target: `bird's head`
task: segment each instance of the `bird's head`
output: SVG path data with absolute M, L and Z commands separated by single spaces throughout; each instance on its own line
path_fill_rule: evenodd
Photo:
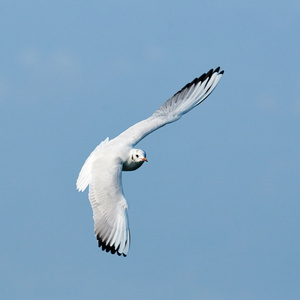
M 146 155 L 145 151 L 138 149 L 132 149 L 131 152 L 131 156 L 130 156 L 132 161 L 135 162 L 142 162 L 142 163 L 146 161 L 147 162 L 148 160 L 146 159 Z
M 146 158 L 146 154 L 143 150 L 137 149 L 132 149 L 129 154 L 129 156 L 127 160 L 123 163 L 123 171 L 132 171 L 138 169 L 146 160 L 146 162 L 148 161 Z

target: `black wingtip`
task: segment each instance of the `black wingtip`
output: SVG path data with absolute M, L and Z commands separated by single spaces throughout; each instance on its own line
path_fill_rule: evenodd
M 206 74 L 206 78 L 209 77 L 211 77 L 214 72 L 213 68 L 212 70 L 211 68 Z
M 105 244 L 107 243 L 103 241 L 99 234 L 95 237 L 97 237 L 98 243 L 98 247 L 102 249 L 101 250 L 106 252 L 108 253 L 110 252 L 112 254 L 118 253 L 116 254 L 119 256 L 123 255 L 125 258 L 127 255 L 123 253 L 119 253 L 119 245 L 116 249 L 114 245 L 112 246 Z
M 224 70 L 220 71 L 220 66 L 218 66 L 214 71 L 213 73 L 217 72 L 219 75 L 223 75 L 224 74 Z
M 217 73 L 222 75 L 224 74 L 224 70 L 223 69 L 220 73 L 220 66 L 218 66 L 215 70 L 211 69 L 206 73 L 203 73 L 200 77 L 196 78 L 191 82 L 187 84 L 180 90 L 176 93 L 175 92 L 174 96 L 182 92 L 184 89 L 189 88 L 193 85 L 196 84 L 200 83 L 198 82 L 203 82 L 208 78 L 209 78 L 215 73 Z M 209 81 L 208 79 L 207 83 Z

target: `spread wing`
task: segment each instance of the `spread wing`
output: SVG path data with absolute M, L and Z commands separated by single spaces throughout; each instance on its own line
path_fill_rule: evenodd
M 177 120 L 182 116 L 205 100 L 212 92 L 223 75 L 224 71 L 220 71 L 220 66 L 214 70 L 213 69 L 190 82 L 161 106 L 151 117 L 136 124 L 129 128 L 118 136 L 116 139 L 124 140 L 133 146 L 135 145 L 146 136 L 152 132 L 165 125 L 173 122 Z
M 89 198 L 93 213 L 95 234 L 98 240 L 99 247 L 107 252 L 116 253 L 120 255 L 126 256 L 129 250 L 130 238 L 129 226 L 127 212 L 128 206 L 123 193 L 122 186 L 122 163 L 121 159 L 115 156 L 106 154 L 107 152 L 100 151 L 96 148 L 87 160 L 80 173 L 77 183 L 77 188 L 82 192 L 89 184 Z

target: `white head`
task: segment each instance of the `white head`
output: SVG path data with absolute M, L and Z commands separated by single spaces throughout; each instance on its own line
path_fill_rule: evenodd
M 129 154 L 129 156 L 127 160 L 123 163 L 123 171 L 132 171 L 137 169 L 146 161 L 147 163 L 146 155 L 145 151 L 138 149 L 132 149 Z
M 143 162 L 147 161 L 146 156 L 146 155 L 145 151 L 138 149 L 132 149 L 130 152 L 130 159 L 134 162 Z

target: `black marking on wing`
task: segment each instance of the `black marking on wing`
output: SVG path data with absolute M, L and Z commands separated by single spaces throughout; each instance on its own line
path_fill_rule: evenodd
M 107 244 L 102 239 L 98 233 L 97 237 L 98 243 L 98 247 L 103 249 L 102 250 L 102 251 L 106 251 L 108 253 L 109 251 L 112 255 L 113 254 L 117 253 L 119 257 L 120 256 L 123 255 L 125 258 L 127 255 L 123 253 L 119 253 L 118 251 L 119 249 L 119 245 L 116 249 L 114 245 L 112 246 L 111 246 Z M 128 242 L 127 240 L 126 242 Z
M 220 71 L 220 67 L 218 67 L 214 70 L 212 69 L 208 71 L 208 72 L 201 75 L 200 77 L 196 78 L 191 82 L 185 85 L 181 90 L 174 94 L 174 96 L 175 96 L 180 93 L 184 90 L 191 87 L 192 86 L 198 84 L 200 82 L 204 82 L 208 77 L 206 84 L 208 83 L 212 75 L 217 72 L 219 74 L 224 74 L 224 71 L 218 72 Z

